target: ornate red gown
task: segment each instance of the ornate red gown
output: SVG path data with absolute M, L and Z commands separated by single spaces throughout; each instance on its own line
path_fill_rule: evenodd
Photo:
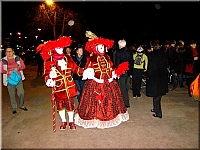
M 76 124 L 85 128 L 99 128 L 101 129 L 113 127 L 117 126 L 123 122 L 128 120 L 129 119 L 129 115 L 123 99 L 122 94 L 119 87 L 117 82 L 116 81 L 111 79 L 112 77 L 112 71 L 113 71 L 112 67 L 113 65 L 109 57 L 110 56 L 105 55 L 101 56 L 97 55 L 92 55 L 86 64 L 86 68 L 93 68 L 95 73 L 95 80 L 91 79 L 88 79 L 85 83 L 80 101 L 75 116 L 75 124 Z M 103 83 L 99 83 L 100 79 L 101 80 L 105 81 Z M 112 80 L 107 80 L 110 79 Z

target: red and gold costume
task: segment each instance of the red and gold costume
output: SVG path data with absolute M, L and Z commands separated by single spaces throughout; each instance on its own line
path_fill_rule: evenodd
M 74 119 L 73 119 L 75 107 L 73 98 L 77 95 L 77 90 L 76 86 L 72 77 L 72 72 L 81 76 L 82 72 L 83 74 L 83 69 L 82 69 L 76 65 L 71 56 L 65 56 L 63 53 L 63 47 L 71 45 L 72 40 L 68 37 L 60 37 L 58 40 L 54 41 L 49 41 L 45 44 L 38 46 L 37 51 L 41 50 L 41 54 L 44 61 L 44 75 L 46 84 L 48 87 L 52 87 L 52 96 L 53 118 L 53 122 L 54 132 L 56 131 L 55 124 L 56 124 L 55 117 L 55 103 L 57 107 L 57 110 L 61 118 L 62 122 L 60 126 L 60 130 L 65 130 L 67 124 L 65 114 L 66 116 L 66 111 L 67 111 L 69 118 L 69 125 L 72 130 L 76 129 L 76 127 L 74 123 Z
M 92 77 L 90 78 L 86 81 L 82 92 L 82 96 L 75 115 L 75 124 L 76 124 L 85 128 L 101 128 L 101 129 L 113 127 L 118 126 L 121 122 L 129 120 L 129 115 L 123 99 L 122 94 L 118 85 L 118 84 L 114 78 L 114 74 L 120 76 L 118 75 L 128 69 L 128 63 L 124 65 L 119 69 L 117 70 L 113 68 L 113 64 L 110 58 L 107 54 L 103 53 L 99 53 L 96 48 L 97 45 L 101 44 L 108 48 L 112 47 L 114 41 L 100 38 L 97 38 L 86 43 L 85 49 L 90 52 L 94 49 L 94 53 L 88 60 L 85 67 L 85 71 L 87 71 L 86 67 L 94 71 Z M 84 79 L 84 72 L 83 77 Z
M 190 87 L 190 91 L 191 95 L 195 100 L 200 101 L 200 73 L 199 73 L 195 80 L 191 83 Z
M 65 60 L 67 68 L 66 70 L 61 70 L 61 68 L 58 64 L 58 60 L 54 59 L 52 63 L 50 60 L 51 66 L 55 66 L 56 70 L 55 69 L 57 76 L 54 80 L 55 82 L 54 95 L 57 106 L 57 110 L 62 110 L 64 107 L 69 111 L 75 110 L 74 102 L 73 98 L 77 95 L 77 89 L 74 81 L 72 77 L 72 73 L 74 73 L 80 75 L 82 74 L 82 69 L 80 69 L 72 59 L 71 56 L 67 55 L 68 56 L 63 56 L 62 60 L 63 59 Z M 44 72 L 45 70 L 44 76 L 45 74 L 45 81 L 46 81 L 50 78 L 49 76 L 51 67 L 49 65 L 45 65 Z M 48 61 L 44 63 L 48 63 Z

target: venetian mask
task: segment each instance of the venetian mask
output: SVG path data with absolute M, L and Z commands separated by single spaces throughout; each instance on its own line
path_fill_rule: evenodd
M 99 53 L 104 53 L 104 45 L 100 44 L 98 45 L 97 45 L 96 49 L 97 47 L 97 51 L 101 52 Z
M 59 54 L 63 54 L 63 48 L 55 48 L 56 52 Z

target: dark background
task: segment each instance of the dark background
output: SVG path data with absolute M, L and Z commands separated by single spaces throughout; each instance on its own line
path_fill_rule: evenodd
M 110 38 L 116 40 L 122 39 L 123 38 L 127 40 L 129 44 L 142 41 L 147 42 L 151 39 L 159 39 L 162 41 L 173 39 L 181 40 L 188 40 L 193 39 L 198 40 L 199 32 L 199 2 L 56 2 L 59 6 L 66 5 L 70 5 L 76 12 L 85 14 L 86 28 L 95 33 L 97 36 L 101 36 L 105 38 Z M 20 31 L 25 35 L 29 36 L 27 25 L 27 21 L 28 19 L 26 13 L 32 6 L 37 4 L 41 4 L 43 2 L 2 2 L 2 37 L 5 38 L 9 35 L 10 32 L 16 32 Z M 157 9 L 157 6 L 160 6 L 160 9 Z

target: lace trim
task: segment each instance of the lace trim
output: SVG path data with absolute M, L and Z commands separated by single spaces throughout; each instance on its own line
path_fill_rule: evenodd
M 111 120 L 107 121 L 101 121 L 97 119 L 89 120 L 84 120 L 79 117 L 79 114 L 76 114 L 75 117 L 75 124 L 79 126 L 81 126 L 85 128 L 97 128 L 101 129 L 115 127 L 122 123 L 123 122 L 127 121 L 128 119 L 129 121 L 129 114 L 127 110 L 126 113 L 122 114 L 118 114 L 117 117 Z

